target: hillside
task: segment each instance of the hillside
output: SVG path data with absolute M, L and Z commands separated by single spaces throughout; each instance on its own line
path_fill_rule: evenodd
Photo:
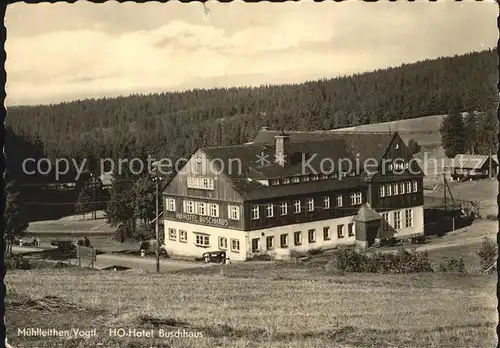
M 379 275 L 349 274 L 342 276 L 328 275 L 320 268 L 281 265 L 235 264 L 221 270 L 217 267 L 205 268 L 198 272 L 188 270 L 173 274 L 142 273 L 138 271 L 110 272 L 79 269 L 24 271 L 9 271 L 6 277 L 6 335 L 15 347 L 32 346 L 54 347 L 63 342 L 65 347 L 95 346 L 99 343 L 109 347 L 141 347 L 148 346 L 191 347 L 267 347 L 271 348 L 304 347 L 491 347 L 497 343 L 495 328 L 497 321 L 496 299 L 494 295 L 496 277 L 476 274 L 445 274 Z M 60 330 L 75 328 L 82 330 L 97 329 L 99 337 L 79 338 L 19 336 L 14 329 L 37 327 L 41 320 L 48 327 Z M 112 337 L 108 330 L 113 328 L 153 330 L 156 338 Z M 190 333 L 196 337 L 158 337 L 160 329 L 173 332 L 178 330 Z
M 6 141 L 17 144 L 9 146 L 12 164 L 20 163 L 19 158 L 26 158 L 28 153 L 51 158 L 60 157 L 74 158 L 81 161 L 84 157 L 94 164 L 100 158 L 126 158 L 147 156 L 175 158 L 188 155 L 203 145 L 229 145 L 251 140 L 261 126 L 284 127 L 291 129 L 329 129 L 409 119 L 421 116 L 446 114 L 452 104 L 463 111 L 495 109 L 497 102 L 497 56 L 494 50 L 424 61 L 352 76 L 320 80 L 291 85 L 202 90 L 86 100 L 47 106 L 9 107 L 6 125 L 11 135 Z

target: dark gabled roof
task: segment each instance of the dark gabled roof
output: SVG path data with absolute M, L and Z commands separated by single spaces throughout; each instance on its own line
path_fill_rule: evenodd
M 357 215 L 354 217 L 354 221 L 363 222 L 367 222 L 379 220 L 381 219 L 381 215 L 380 215 L 373 209 L 371 207 L 369 203 L 366 203 L 362 205 L 362 206 L 358 211 Z
M 314 131 L 287 131 L 283 131 L 290 136 L 291 143 L 298 142 L 305 142 L 325 140 L 339 140 L 344 142 L 347 149 L 350 153 L 358 153 L 360 157 L 360 161 L 363 161 L 367 158 L 381 158 L 385 153 L 390 143 L 395 137 L 396 132 L 339 132 L 326 130 Z M 253 144 L 273 144 L 275 140 L 275 136 L 279 135 L 281 131 L 262 129 L 253 140 Z
M 205 148 L 201 149 L 206 155 L 229 179 L 234 187 L 242 196 L 246 200 L 255 200 L 348 188 L 364 186 L 371 179 L 362 168 L 349 168 L 349 162 L 353 165 L 362 164 L 365 159 L 370 158 L 381 160 L 394 137 L 396 133 L 354 133 L 310 132 L 285 132 L 290 138 L 287 162 L 284 168 L 275 162 L 275 136 L 280 135 L 280 131 L 265 131 L 259 133 L 257 142 L 235 146 Z M 263 180 L 328 172 L 343 172 L 348 170 L 354 171 L 359 175 L 352 177 L 346 177 L 341 180 L 335 179 L 324 179 L 315 181 L 268 186 L 258 181 Z M 258 161 L 264 157 L 267 161 Z
M 261 145 L 251 144 L 227 147 L 207 148 L 202 150 L 212 159 L 216 159 L 221 160 L 224 165 L 224 171 L 227 176 L 233 178 L 239 178 L 241 173 L 245 177 L 250 177 L 254 179 L 265 179 L 318 173 L 321 171 L 326 171 L 344 169 L 348 169 L 348 163 L 340 161 L 342 159 L 349 159 L 354 163 L 355 157 L 347 149 L 344 142 L 339 139 L 296 143 L 291 143 L 289 149 L 289 156 L 286 158 L 287 164 L 283 167 L 275 162 L 275 144 L 265 144 Z M 331 162 L 324 162 L 323 167 L 320 162 L 326 158 L 331 159 Z M 260 161 L 264 156 L 267 161 Z
M 451 168 L 476 169 L 481 169 L 488 160 L 489 162 L 489 155 L 481 155 L 461 154 L 457 154 L 451 161 Z M 496 155 L 491 155 L 493 165 L 498 164 L 498 159 Z

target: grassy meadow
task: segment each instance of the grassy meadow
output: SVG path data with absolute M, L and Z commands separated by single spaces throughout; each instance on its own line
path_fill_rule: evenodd
M 332 275 L 320 267 L 302 265 L 250 263 L 158 274 L 132 270 L 120 272 L 96 271 L 81 269 L 42 269 L 34 271 L 11 271 L 6 276 L 7 293 L 5 318 L 9 342 L 15 347 L 78 347 L 89 347 L 101 342 L 106 347 L 272 347 L 496 347 L 497 301 L 495 295 L 496 277 L 476 274 L 438 274 L 388 275 L 366 274 Z M 65 339 L 54 337 L 25 337 L 17 335 L 17 328 L 24 327 L 97 329 L 99 337 Z M 145 338 L 109 337 L 108 328 L 145 329 L 185 330 L 204 337 L 164 338 Z

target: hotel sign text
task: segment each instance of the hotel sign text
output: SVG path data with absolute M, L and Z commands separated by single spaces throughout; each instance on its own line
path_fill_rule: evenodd
M 190 222 L 197 223 L 212 225 L 223 226 L 228 226 L 228 223 L 229 224 L 227 219 L 212 217 L 195 215 L 182 213 L 176 213 L 176 217 L 178 220 L 182 220 Z

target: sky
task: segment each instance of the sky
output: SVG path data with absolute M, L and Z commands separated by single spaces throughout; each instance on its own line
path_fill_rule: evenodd
M 495 2 L 477 2 L 470 0 L 459 3 L 451 1 L 427 2 L 368 3 L 352 0 L 345 2 L 247 3 L 235 1 L 231 3 L 207 2 L 205 6 L 201 3 L 120 3 L 113 1 L 98 4 L 82 1 L 75 3 L 35 4 L 17 3 L 8 5 L 5 20 L 7 31 L 6 51 L 7 91 L 6 105 L 55 103 L 79 99 L 202 88 L 241 86 L 256 86 L 264 84 L 292 83 L 353 74 L 427 59 L 495 48 L 498 38 L 497 20 L 498 6 Z

